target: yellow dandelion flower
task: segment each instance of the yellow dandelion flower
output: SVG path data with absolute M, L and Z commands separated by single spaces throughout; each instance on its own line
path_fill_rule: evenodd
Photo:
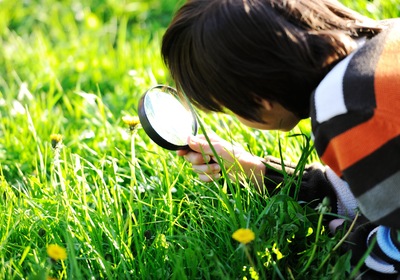
M 243 244 L 247 244 L 254 240 L 255 238 L 255 233 L 250 229 L 249 229 L 242 228 L 237 230 L 232 234 L 232 238 L 239 242 Z
M 136 116 L 126 116 L 122 117 L 123 122 L 128 125 L 130 130 L 133 131 L 140 123 L 140 121 L 138 117 Z
M 61 260 L 66 260 L 67 258 L 67 253 L 66 249 L 56 244 L 51 244 L 47 246 L 47 253 L 50 258 L 56 261 Z
M 51 140 L 51 144 L 54 149 L 60 146 L 62 141 L 63 136 L 60 134 L 53 134 L 50 136 Z

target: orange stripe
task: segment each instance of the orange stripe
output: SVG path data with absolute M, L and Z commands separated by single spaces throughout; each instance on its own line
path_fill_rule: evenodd
M 373 118 L 339 135 L 332 139 L 321 158 L 329 166 L 340 176 L 345 169 L 372 153 L 387 142 L 400 134 L 400 54 L 400 42 L 399 38 L 400 30 L 400 25 L 387 36 L 386 44 L 378 62 L 375 74 L 375 88 L 377 108 L 374 114 Z M 392 36 L 395 37 L 393 41 Z
M 376 112 L 373 118 L 366 122 L 359 125 L 332 139 L 321 159 L 340 176 L 342 171 L 373 152 L 387 142 L 400 134 L 399 127 L 398 125 L 397 127 L 389 121 L 379 118 L 380 113 Z
M 382 53 L 375 72 L 375 83 L 376 101 L 378 110 L 388 110 L 394 113 L 391 117 L 394 122 L 400 121 L 400 115 L 398 111 L 400 110 L 400 39 L 399 41 L 400 33 L 400 26 L 394 29 L 388 35 L 386 42 L 387 42 Z

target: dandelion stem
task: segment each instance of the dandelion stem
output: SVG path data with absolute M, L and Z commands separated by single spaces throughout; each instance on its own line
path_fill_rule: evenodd
M 131 172 L 131 187 L 133 187 L 137 185 L 136 173 L 135 172 L 136 166 L 136 162 L 135 145 L 135 138 L 136 132 L 134 129 L 131 134 Z
M 54 163 L 56 168 L 56 172 L 59 179 L 59 184 L 60 182 L 61 189 L 64 195 L 66 195 L 66 189 L 64 179 L 62 175 L 61 165 L 60 154 L 60 150 L 58 149 L 55 150 Z
M 128 125 L 131 133 L 131 161 L 130 165 L 131 173 L 131 184 L 130 184 L 132 191 L 136 186 L 136 191 L 139 192 L 139 189 L 137 185 L 136 173 L 135 170 L 137 162 L 135 152 L 135 137 L 140 124 L 140 121 L 138 117 L 126 116 L 125 115 L 122 119 L 124 123 Z M 137 199 L 138 196 L 137 193 L 135 193 Z
M 130 183 L 131 189 L 131 197 L 133 195 L 137 200 L 139 197 L 140 191 L 139 187 L 137 183 L 136 172 L 136 168 L 137 162 L 135 150 L 135 138 L 137 130 L 135 129 L 133 130 L 131 130 L 131 162 L 130 166 L 131 174 L 131 185 Z M 132 202 L 133 197 L 130 198 L 130 202 Z
M 64 178 L 62 174 L 61 163 L 60 155 L 62 146 L 62 135 L 58 134 L 53 134 L 49 137 L 51 138 L 51 143 L 54 153 L 54 157 L 53 159 L 55 171 L 55 177 L 58 177 L 60 186 L 64 196 L 66 196 L 66 190 Z
M 255 264 L 251 256 L 248 248 L 247 245 L 243 244 L 244 250 L 245 253 L 248 259 L 251 266 L 252 268 L 253 266 L 254 271 L 257 272 L 256 269 Z
M 358 218 L 359 214 L 357 211 L 355 218 L 354 217 L 353 221 L 348 230 L 346 233 L 333 249 L 332 251 L 336 251 L 345 241 L 353 229 Z

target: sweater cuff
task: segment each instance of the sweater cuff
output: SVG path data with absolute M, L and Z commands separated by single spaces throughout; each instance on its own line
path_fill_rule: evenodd
M 358 208 L 358 204 L 347 183 L 339 177 L 338 177 L 334 171 L 327 166 L 326 165 L 326 169 L 325 173 L 328 180 L 332 185 L 337 197 L 337 209 L 338 214 L 347 217 L 354 218 L 356 213 L 356 209 Z
M 371 269 L 385 274 L 394 274 L 398 273 L 399 269 L 398 269 L 400 262 L 400 252 L 397 248 L 392 241 L 390 231 L 392 230 L 387 227 L 383 226 L 378 226 L 373 230 L 369 233 L 367 240 L 367 245 L 369 244 L 371 239 L 375 236 L 377 237 L 377 244 L 369 256 L 365 259 L 365 265 Z

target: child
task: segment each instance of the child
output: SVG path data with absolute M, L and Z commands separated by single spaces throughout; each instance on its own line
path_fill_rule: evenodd
M 376 22 L 345 7 L 335 0 L 307 0 L 289 1 L 267 0 L 189 0 L 176 14 L 163 38 L 162 55 L 179 90 L 183 92 L 195 106 L 205 110 L 220 112 L 232 112 L 242 122 L 251 127 L 262 129 L 290 130 L 302 119 L 311 117 L 316 150 L 326 166 L 311 166 L 305 172 L 301 195 L 310 200 L 327 196 L 337 203 L 334 207 L 339 213 L 354 217 L 356 207 L 369 222 L 357 228 L 352 235 L 352 241 L 358 243 L 353 252 L 354 259 L 361 257 L 373 236 L 377 236 L 377 245 L 364 262 L 368 267 L 379 272 L 396 275 L 400 266 L 400 241 L 397 234 L 400 227 L 400 107 L 400 18 Z M 269 186 L 270 182 L 280 178 L 275 170 L 265 165 L 280 167 L 280 162 L 272 158 L 259 158 L 213 135 L 210 142 L 228 167 L 234 163 L 233 156 L 260 188 Z M 189 138 L 189 145 L 193 151 L 179 151 L 178 155 L 183 156 L 189 161 L 202 180 L 213 180 L 219 177 L 220 166 L 216 163 L 208 163 L 214 155 L 203 135 Z M 339 221 L 335 220 L 331 226 L 336 227 Z

